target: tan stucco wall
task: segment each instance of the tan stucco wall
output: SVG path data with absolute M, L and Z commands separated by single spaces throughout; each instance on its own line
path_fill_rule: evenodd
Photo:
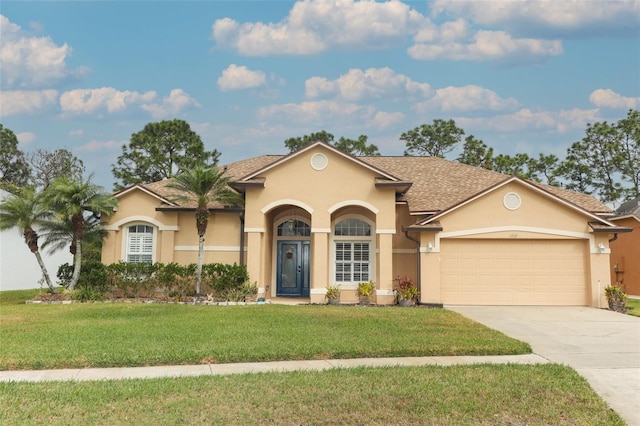
M 611 282 L 620 284 L 629 295 L 633 295 L 640 296 L 640 219 L 633 217 L 618 219 L 611 219 L 617 225 L 633 229 L 632 233 L 622 233 L 618 234 L 618 238 L 610 243 L 611 251 Z
M 297 206 L 304 217 L 310 219 L 311 233 L 311 301 L 317 303 L 324 302 L 324 290 L 331 281 L 331 231 L 334 224 L 339 218 L 349 215 L 356 215 L 369 219 L 374 225 L 377 254 L 374 281 L 382 292 L 377 299 L 379 303 L 385 300 L 391 303 L 392 297 L 388 296 L 393 284 L 393 236 L 396 231 L 395 216 L 395 190 L 391 188 L 379 188 L 374 185 L 377 173 L 323 147 L 319 146 L 290 158 L 284 163 L 267 170 L 260 177 L 265 179 L 265 188 L 249 188 L 246 192 L 246 226 L 248 238 L 248 257 L 247 266 L 250 276 L 257 276 L 260 288 L 269 286 L 271 292 L 275 291 L 274 260 L 273 256 L 274 244 L 271 232 L 280 214 L 287 214 L 287 210 Z M 311 157 L 317 153 L 323 153 L 329 158 L 325 170 L 316 170 L 311 167 Z M 343 301 L 357 301 L 354 289 L 345 289 L 341 297 Z
M 508 239 L 582 239 L 587 241 L 588 253 L 585 253 L 587 268 L 587 304 L 593 306 L 604 306 L 603 289 L 609 282 L 609 262 L 607 234 L 593 234 L 588 224 L 593 218 L 535 190 L 527 187 L 518 182 L 513 182 L 485 195 L 441 217 L 443 232 L 422 232 L 421 238 L 422 284 L 422 303 L 442 303 L 441 295 L 440 258 L 441 240 L 445 238 Z M 521 207 L 511 211 L 504 206 L 503 199 L 507 193 L 517 193 L 521 199 Z M 605 246 L 604 252 L 597 249 L 600 242 Z M 433 249 L 427 249 L 430 243 Z

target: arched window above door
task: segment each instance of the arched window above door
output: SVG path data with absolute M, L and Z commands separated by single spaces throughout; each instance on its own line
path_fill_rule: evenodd
M 296 237 L 310 237 L 311 233 L 309 224 L 299 220 L 291 219 L 283 222 L 278 226 L 277 231 L 277 236 Z

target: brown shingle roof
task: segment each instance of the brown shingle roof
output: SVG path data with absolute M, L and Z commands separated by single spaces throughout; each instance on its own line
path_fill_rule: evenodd
M 412 182 L 411 188 L 399 199 L 407 202 L 409 209 L 412 213 L 436 213 L 456 205 L 487 189 L 509 178 L 507 175 L 436 157 L 386 156 L 372 156 L 370 157 L 358 157 L 358 159 L 403 181 Z M 556 196 L 564 199 L 592 213 L 611 213 L 610 209 L 592 196 L 538 183 L 532 182 L 536 186 Z M 247 176 L 281 159 L 283 155 L 264 155 L 226 164 L 226 172 L 234 181 Z M 169 179 L 144 185 L 145 187 L 162 197 L 172 200 L 171 196 L 177 194 L 176 190 L 166 187 Z M 181 203 L 183 207 L 193 207 L 195 203 Z M 209 208 L 220 208 L 223 206 L 211 204 Z

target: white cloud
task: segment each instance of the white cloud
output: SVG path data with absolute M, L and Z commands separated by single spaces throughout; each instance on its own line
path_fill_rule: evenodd
M 65 92 L 60 96 L 60 105 L 64 115 L 75 115 L 99 113 L 113 113 L 122 111 L 130 105 L 151 101 L 156 97 L 156 93 L 152 91 L 144 93 L 132 91 L 120 91 L 111 87 L 103 87 L 94 89 L 76 89 Z
M 81 146 L 77 147 L 72 150 L 75 152 L 90 152 L 107 151 L 111 151 L 120 150 L 122 145 L 126 145 L 129 141 L 124 140 L 120 141 L 111 140 L 105 141 L 91 140 L 91 141 Z
M 20 146 L 23 148 L 31 144 L 36 140 L 36 136 L 34 133 L 30 132 L 22 132 L 15 135 L 18 140 Z
M 633 0 L 599 1 L 581 0 L 532 0 L 510 1 L 459 1 L 437 0 L 431 4 L 432 16 L 457 16 L 471 20 L 477 24 L 505 29 L 512 33 L 547 37 L 551 32 L 557 35 L 601 35 L 610 36 L 614 33 L 625 32 L 631 36 L 637 37 L 637 32 L 640 27 L 640 2 Z
M 34 37 L 23 31 L 20 26 L 10 22 L 5 16 L 0 15 L 0 67 L 2 71 L 0 75 L 0 81 L 3 87 L 14 88 L 38 88 L 47 87 L 69 79 L 76 79 L 88 74 L 89 68 L 81 67 L 71 70 L 67 68 L 66 60 L 72 54 L 72 49 L 66 44 L 58 45 L 53 42 L 50 37 Z
M 347 120 L 355 115 L 370 115 L 369 108 L 360 106 L 354 103 L 342 103 L 334 101 L 319 101 L 315 102 L 291 103 L 279 105 L 272 105 L 259 108 L 258 113 L 260 119 L 278 119 L 286 121 L 291 120 L 298 122 L 315 123 L 325 123 L 331 120 Z
M 185 110 L 192 108 L 197 108 L 201 106 L 197 101 L 181 89 L 173 89 L 168 96 L 163 98 L 162 102 L 146 104 L 142 105 L 142 109 L 150 113 L 155 118 L 162 118 L 175 115 Z
M 402 122 L 405 118 L 404 114 L 398 112 L 396 113 L 391 113 L 379 111 L 374 116 L 369 124 L 369 126 L 373 127 L 380 130 L 386 129 L 391 127 Z
M 77 130 L 73 130 L 69 131 L 69 136 L 74 137 L 80 137 L 84 135 L 84 130 L 80 129 L 75 129 Z
M 260 71 L 254 71 L 250 70 L 245 66 L 240 66 L 232 64 L 222 71 L 222 75 L 217 80 L 218 87 L 223 91 L 228 91 L 255 88 L 263 86 L 266 82 L 266 76 L 264 72 Z
M 212 27 L 212 37 L 219 47 L 236 49 L 241 55 L 253 56 L 274 55 L 302 55 L 315 54 L 331 48 L 350 49 L 379 49 L 403 43 L 406 37 L 416 31 L 418 26 L 426 21 L 425 17 L 400 1 L 394 0 L 386 2 L 343 0 L 310 0 L 295 3 L 287 17 L 282 22 L 265 24 L 261 22 L 241 24 L 229 18 L 216 20 Z
M 508 33 L 501 31 L 483 31 L 476 32 L 471 39 L 460 42 L 448 42 L 436 44 L 418 43 L 408 49 L 408 55 L 417 60 L 436 60 L 441 59 L 474 61 L 493 60 L 507 60 L 514 57 L 526 58 L 530 61 L 534 59 L 560 55 L 563 51 L 561 42 L 557 40 L 546 40 L 527 38 L 512 38 Z
M 368 99 L 396 98 L 408 96 L 422 98 L 428 96 L 431 90 L 429 84 L 415 82 L 405 75 L 396 73 L 388 67 L 382 68 L 370 68 L 366 70 L 350 69 L 347 73 L 332 81 L 319 77 L 312 77 L 305 82 L 305 95 L 309 98 L 316 98 L 326 96 L 334 96 L 347 101 L 358 101 Z
M 0 116 L 6 116 L 24 114 L 32 114 L 51 106 L 55 105 L 58 95 L 56 90 L 48 89 L 50 90 L 32 91 L 2 91 L 0 98 Z
M 593 104 L 598 107 L 616 109 L 634 109 L 640 107 L 640 97 L 626 97 L 619 94 L 610 89 L 597 89 L 590 94 L 589 101 Z
M 494 117 L 470 118 L 455 118 L 456 124 L 463 128 L 473 128 L 479 130 L 494 130 L 502 132 L 516 132 L 531 129 L 542 129 L 553 130 L 561 133 L 566 132 L 572 129 L 584 129 L 588 123 L 593 122 L 598 120 L 598 109 L 586 110 L 577 109 L 554 111 L 534 111 L 525 108 L 511 114 L 492 116 Z
M 429 100 L 416 104 L 414 109 L 421 113 L 430 110 L 455 111 L 492 110 L 502 110 L 514 108 L 518 106 L 518 102 L 513 98 L 504 99 L 499 96 L 493 91 L 474 85 L 469 85 L 461 87 L 455 87 L 451 86 L 441 89 L 437 89 L 435 95 Z

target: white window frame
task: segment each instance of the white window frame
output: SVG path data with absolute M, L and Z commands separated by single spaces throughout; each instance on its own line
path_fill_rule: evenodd
M 124 262 L 137 263 L 143 263 L 140 261 L 133 261 L 129 260 L 130 255 L 138 255 L 142 256 L 150 254 L 151 256 L 151 263 L 156 263 L 156 245 L 158 228 L 148 223 L 130 223 L 125 226 L 125 236 L 123 239 L 123 254 L 122 259 Z M 150 246 L 150 253 L 142 250 L 136 253 L 132 253 L 131 250 L 132 235 L 130 228 L 136 226 L 144 226 L 150 228 L 152 232 L 151 235 L 151 243 L 146 245 Z M 141 246 L 145 243 L 141 241 Z M 144 238 L 141 235 L 140 238 Z M 143 233 L 135 233 L 139 234 Z
M 377 252 L 376 245 L 376 233 L 375 224 L 364 216 L 354 215 L 345 215 L 338 218 L 332 223 L 331 234 L 331 282 L 335 285 L 339 285 L 344 289 L 353 289 L 357 288 L 358 283 L 366 281 L 375 281 L 376 263 L 376 256 Z M 340 281 L 336 280 L 337 266 L 338 262 L 337 257 L 337 243 L 350 243 L 353 249 L 353 244 L 364 243 L 369 243 L 368 279 L 356 281 Z M 370 226 L 370 235 L 366 236 L 335 236 L 336 225 L 347 219 L 355 219 L 364 222 Z M 354 272 L 352 268 L 351 278 Z M 355 262 L 352 259 L 351 264 Z

